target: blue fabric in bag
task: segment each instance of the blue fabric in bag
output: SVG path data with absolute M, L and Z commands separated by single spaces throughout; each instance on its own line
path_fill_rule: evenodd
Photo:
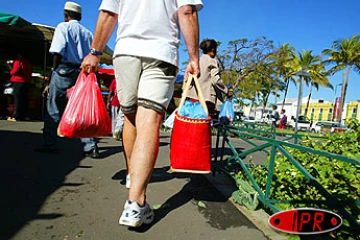
M 219 120 L 226 119 L 230 122 L 232 122 L 234 119 L 234 111 L 233 104 L 231 100 L 226 100 L 221 106 L 221 107 L 219 115 Z
M 186 100 L 183 106 L 179 111 L 179 115 L 183 117 L 185 117 L 197 119 L 207 119 L 208 117 L 203 107 L 200 103 L 201 102 L 192 102 L 188 100 Z

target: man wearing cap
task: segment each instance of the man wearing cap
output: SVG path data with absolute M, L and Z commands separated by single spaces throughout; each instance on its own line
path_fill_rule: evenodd
M 144 223 L 149 224 L 154 218 L 154 214 L 146 200 L 146 190 L 157 158 L 159 145 L 159 128 L 164 114 L 172 97 L 178 64 L 179 30 L 181 29 L 188 49 L 189 61 L 185 74 L 199 74 L 199 41 L 198 12 L 203 6 L 201 0 L 134 0 L 130 1 L 114 0 L 103 0 L 100 7 L 100 11 L 92 45 L 93 53 L 86 56 L 82 64 L 82 69 L 87 72 L 95 71 L 99 61 L 99 54 L 104 48 L 116 26 L 118 23 L 117 39 L 114 54 L 114 67 L 118 94 L 121 104 L 121 108 L 125 116 L 123 135 L 123 143 L 125 155 L 128 162 L 128 170 L 131 182 L 128 197 L 119 221 L 121 225 L 132 227 L 138 227 Z
M 93 37 L 92 33 L 86 28 L 79 23 L 82 15 L 82 10 L 80 5 L 74 2 L 66 2 L 64 9 L 64 18 L 65 22 L 60 23 L 56 28 L 49 52 L 53 54 L 53 70 L 50 83 L 45 89 L 43 93 L 48 94 L 47 111 L 44 117 L 44 127 L 43 134 L 45 142 L 45 146 L 37 150 L 43 152 L 56 152 L 57 129 L 59 122 L 64 111 L 68 100 L 66 90 L 75 85 L 78 76 L 80 72 L 80 65 L 83 59 L 89 52 Z M 83 147 L 83 151 L 86 156 L 94 157 L 98 157 L 99 153 L 97 148 L 96 139 L 90 138 L 82 138 Z

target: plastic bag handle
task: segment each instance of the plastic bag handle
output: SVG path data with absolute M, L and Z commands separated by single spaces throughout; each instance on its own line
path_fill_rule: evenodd
M 188 92 L 193 79 L 196 87 L 199 100 L 200 104 L 203 106 L 204 110 L 208 116 L 208 109 L 204 99 L 202 91 L 199 84 L 197 76 L 189 74 L 189 76 L 184 89 L 183 90 L 182 96 L 178 109 L 180 110 L 184 104 L 185 102 L 185 100 L 188 95 Z
M 72 88 L 75 89 L 77 88 L 75 87 L 81 84 L 83 84 L 83 82 L 85 82 L 89 81 L 89 79 L 94 82 L 98 85 L 96 78 L 96 77 L 95 73 L 91 72 L 91 73 L 87 75 L 85 72 L 81 71 L 78 76 L 78 78 L 75 84 Z M 70 98 L 71 99 L 73 95 L 77 95 L 75 94 L 70 94 L 69 100 L 70 102 Z

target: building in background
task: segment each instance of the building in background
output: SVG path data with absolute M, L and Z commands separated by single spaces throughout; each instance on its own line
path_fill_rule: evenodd
M 310 99 L 310 100 L 306 117 L 312 122 L 319 121 L 336 121 L 340 114 L 336 111 L 339 110 L 336 106 L 336 98 L 335 102 L 325 101 L 321 99 Z M 272 112 L 272 105 L 270 102 L 262 115 L 263 107 L 261 106 L 251 108 L 250 104 L 235 109 L 238 111 L 242 111 L 245 116 L 253 116 L 256 120 L 260 120 L 264 118 Z M 344 110 L 341 116 L 342 122 L 343 123 L 347 124 L 351 118 L 357 118 L 360 122 L 360 100 L 344 104 Z M 296 117 L 297 108 L 297 98 L 287 98 L 283 107 L 289 120 L 293 117 Z M 307 103 L 308 97 L 304 97 L 302 100 L 301 109 L 301 116 L 305 115 L 304 114 Z M 282 101 L 280 101 L 275 104 L 278 106 L 278 111 L 280 112 L 282 108 Z
M 337 121 L 337 105 L 335 101 L 335 103 L 321 100 L 313 100 L 309 105 L 307 116 L 311 121 Z M 342 123 L 343 123 L 347 124 L 351 118 L 355 118 L 359 120 L 360 120 L 360 115 L 359 111 L 360 105 L 360 100 L 353 102 L 345 103 L 343 112 L 341 115 Z M 303 104 L 302 105 L 302 111 L 303 113 L 306 107 L 306 103 L 305 103 Z
M 350 102 L 346 104 L 345 105 L 345 111 L 343 113 L 343 119 L 347 119 L 345 121 L 345 123 L 349 123 L 348 122 L 351 118 L 355 118 L 359 120 L 360 122 L 360 110 L 359 112 L 360 106 L 360 100 L 358 100 L 354 102 Z
M 284 106 L 281 104 L 284 102 L 280 101 L 275 104 L 278 106 L 279 113 L 282 110 L 280 109 L 284 109 L 288 119 L 291 119 L 292 117 L 296 117 L 297 109 L 297 103 L 298 99 L 296 98 L 286 98 L 285 101 Z M 308 99 L 304 97 L 302 100 L 302 102 L 306 101 Z
M 291 119 L 292 117 L 296 117 L 296 115 L 298 107 L 298 98 L 287 98 L 286 97 L 284 106 L 282 106 L 282 101 L 277 102 L 276 105 L 278 106 L 278 110 L 280 113 L 281 109 L 284 109 L 288 119 Z M 306 106 L 306 103 L 308 99 L 308 97 L 303 97 L 301 100 L 303 106 L 305 103 L 305 106 L 302 110 L 300 115 L 302 115 L 304 114 L 304 110 Z M 319 100 L 310 99 L 310 103 L 313 103 L 318 101 Z
M 306 117 L 312 121 L 312 122 L 319 121 L 333 121 L 334 113 L 334 103 L 328 101 L 324 101 L 319 99 L 318 100 L 314 100 L 309 104 L 308 111 Z M 304 112 L 306 107 L 306 103 L 302 103 L 302 113 Z

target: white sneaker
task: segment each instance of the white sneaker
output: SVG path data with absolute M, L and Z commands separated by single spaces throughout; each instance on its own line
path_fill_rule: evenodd
M 154 219 L 154 215 L 153 211 L 147 202 L 144 207 L 140 207 L 137 202 L 132 202 L 129 200 L 127 200 L 124 206 L 124 209 L 121 216 L 119 220 L 119 224 L 122 225 L 130 227 L 140 227 L 143 223 L 148 224 L 150 224 Z
M 120 141 L 121 137 L 120 131 L 116 130 L 113 135 L 113 138 L 118 141 Z
M 126 188 L 129 189 L 130 189 L 131 184 L 130 183 L 130 176 L 131 175 L 127 174 L 126 179 Z

